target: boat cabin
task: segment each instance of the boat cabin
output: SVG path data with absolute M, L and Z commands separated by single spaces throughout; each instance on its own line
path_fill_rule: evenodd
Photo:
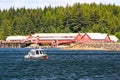
M 31 49 L 28 53 L 28 55 L 23 56 L 27 59 L 43 59 L 48 60 L 48 55 L 44 53 L 44 49 Z
M 27 54 L 32 55 L 39 55 L 42 54 L 40 55 L 44 54 L 44 50 L 42 49 L 31 49 L 29 53 Z

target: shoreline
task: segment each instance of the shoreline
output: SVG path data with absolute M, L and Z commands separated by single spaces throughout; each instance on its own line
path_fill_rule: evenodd
M 89 44 L 81 44 L 81 45 L 79 44 L 75 44 L 71 46 L 63 47 L 60 49 L 67 50 L 99 50 L 112 51 L 120 51 L 120 44 L 114 43 L 110 44 L 112 43 L 98 43 L 94 44 L 93 43 Z
M 55 47 L 47 46 L 37 46 L 40 48 L 58 48 L 62 50 L 99 50 L 112 51 L 120 51 L 120 43 L 90 43 L 86 44 L 76 44 L 64 45 L 60 45 Z M 28 47 L 31 48 L 31 47 L 34 48 L 35 46 L 36 45 L 32 45 Z
M 63 48 L 60 50 L 81 50 L 92 51 L 90 50 L 94 51 L 98 51 L 96 50 L 101 51 L 99 50 L 104 51 L 120 51 L 120 50 L 113 50 L 107 49 L 95 48 Z
M 100 48 L 62 48 L 62 50 L 102 50 L 109 51 L 111 50 Z

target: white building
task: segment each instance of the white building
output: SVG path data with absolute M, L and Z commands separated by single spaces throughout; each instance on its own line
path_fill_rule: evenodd
M 6 39 L 6 41 L 22 41 L 26 40 L 28 36 L 8 36 Z
M 112 35 L 111 37 L 110 35 L 110 39 L 114 42 L 117 42 L 119 40 L 116 36 Z

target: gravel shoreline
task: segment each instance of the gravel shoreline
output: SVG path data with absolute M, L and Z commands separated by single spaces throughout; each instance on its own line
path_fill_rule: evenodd
M 114 51 L 120 51 L 120 43 L 89 43 L 87 44 L 75 44 L 71 46 L 62 48 L 64 50 L 101 50 Z

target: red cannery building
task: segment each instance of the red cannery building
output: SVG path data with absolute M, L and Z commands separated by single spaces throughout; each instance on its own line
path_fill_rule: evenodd
M 85 43 L 94 42 L 111 42 L 111 40 L 108 34 L 94 33 L 86 33 L 82 36 L 81 41 L 81 43 Z
M 78 43 L 83 43 L 98 42 L 112 42 L 112 41 L 116 42 L 118 40 L 114 38 L 111 38 L 108 34 L 96 33 L 36 33 L 28 36 L 8 36 L 6 39 L 6 41 L 18 41 L 23 42 L 30 41 L 28 42 L 33 43 L 46 44 L 57 45 L 71 43 L 77 42 Z
M 58 44 L 66 44 L 66 43 L 72 43 L 72 42 L 75 42 L 75 40 L 80 39 L 81 36 L 79 35 L 79 33 L 37 33 L 32 35 L 32 36 L 39 36 L 39 40 L 38 40 L 38 43 L 48 43 L 48 44 L 51 44 L 54 45 L 55 44 L 55 45 L 58 45 Z M 31 42 L 33 42 L 33 40 L 31 39 Z M 79 37 L 80 36 L 80 37 Z M 79 38 L 78 37 L 79 37 Z
M 74 39 L 76 43 L 77 41 L 79 43 L 80 42 L 82 37 L 84 34 L 85 33 L 78 33 L 77 36 L 76 35 Z
M 31 35 L 26 38 L 25 41 L 28 41 L 32 43 L 36 43 L 36 42 L 40 41 L 40 37 L 39 36 L 35 36 L 31 34 Z

